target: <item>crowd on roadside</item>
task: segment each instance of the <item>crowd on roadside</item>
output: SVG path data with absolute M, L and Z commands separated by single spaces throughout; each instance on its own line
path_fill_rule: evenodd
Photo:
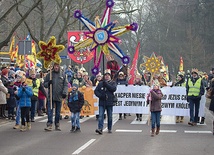
M 120 68 L 118 66 L 116 70 L 108 66 L 104 73 L 99 72 L 97 75 L 91 75 L 83 68 L 76 67 L 70 65 L 66 68 L 62 69 L 59 64 L 54 64 L 50 69 L 45 72 L 32 68 L 27 70 L 22 68 L 11 66 L 2 66 L 0 74 L 1 75 L 0 86 L 0 119 L 5 119 L 14 120 L 15 124 L 14 129 L 19 129 L 23 131 L 31 129 L 31 123 L 35 121 L 35 115 L 44 116 L 44 113 L 48 115 L 47 127 L 45 127 L 45 131 L 52 131 L 53 123 L 55 126 L 55 130 L 60 131 L 60 113 L 62 100 L 67 98 L 69 107 L 72 113 L 71 120 L 71 132 L 80 131 L 80 127 L 79 120 L 84 116 L 80 116 L 80 112 L 84 102 L 84 97 L 78 90 L 79 87 L 96 87 L 95 94 L 99 99 L 99 115 L 97 115 L 98 123 L 97 133 L 102 134 L 103 122 L 105 118 L 105 109 L 107 110 L 108 122 L 108 130 L 111 134 L 112 126 L 112 117 L 113 95 L 116 90 L 116 85 L 129 85 L 128 67 L 124 65 Z M 189 125 L 194 126 L 198 123 L 204 124 L 205 117 L 199 118 L 198 113 L 201 97 L 207 89 L 214 90 L 214 81 L 213 83 L 214 73 L 214 67 L 208 75 L 206 72 L 200 72 L 196 69 L 192 69 L 192 71 L 182 72 L 178 73 L 174 82 L 169 82 L 166 77 L 166 72 L 162 72 L 153 76 L 148 72 L 144 72 L 143 74 L 135 73 L 134 85 L 148 85 L 152 87 L 147 98 L 150 104 L 150 108 L 152 120 L 151 131 L 152 129 L 152 137 L 155 133 L 159 135 L 161 112 L 161 98 L 163 94 L 159 88 L 169 86 L 181 86 L 186 87 L 187 93 L 187 100 L 190 105 L 190 118 Z M 184 116 L 176 116 L 176 123 L 184 122 Z M 212 96 L 209 109 L 214 112 L 214 100 Z M 136 114 L 136 121 L 142 121 L 142 114 Z M 119 120 L 125 119 L 129 114 L 121 114 L 119 116 Z M 55 119 L 53 122 L 53 107 L 55 107 Z M 50 80 L 50 70 L 52 70 L 52 78 Z M 68 88 L 72 88 L 72 92 L 68 92 Z M 52 100 L 50 100 L 50 95 L 52 95 Z M 213 96 L 214 92 L 213 90 L 211 95 Z M 50 89 L 52 86 L 52 94 Z M 65 119 L 70 117 L 66 116 Z

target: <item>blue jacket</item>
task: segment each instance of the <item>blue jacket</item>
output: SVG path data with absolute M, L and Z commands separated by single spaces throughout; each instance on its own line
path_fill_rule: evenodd
M 20 107 L 31 107 L 31 98 L 33 94 L 32 88 L 28 86 L 23 86 L 18 89 L 18 93 L 17 95 L 20 99 L 19 98 L 19 103 Z M 25 89 L 23 92 L 23 88 Z
M 96 88 L 95 89 L 94 94 L 95 92 L 95 94 L 99 99 L 99 106 L 112 106 L 114 105 L 113 101 L 114 95 L 115 90 L 116 92 L 117 86 L 115 81 L 100 81 Z

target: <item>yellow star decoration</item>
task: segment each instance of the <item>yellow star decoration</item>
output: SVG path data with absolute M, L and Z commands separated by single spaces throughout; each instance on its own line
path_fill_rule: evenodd
M 48 43 L 42 42 L 44 41 L 39 41 L 39 46 L 40 50 L 37 54 L 36 57 L 39 59 L 44 59 L 44 68 L 46 68 L 46 70 L 52 61 L 58 64 L 62 63 L 61 62 L 61 59 L 59 55 L 60 52 L 64 50 L 64 45 L 56 45 L 56 39 L 53 35 L 49 40 Z
M 145 67 L 145 69 L 146 71 L 151 73 L 152 74 L 159 73 L 160 71 L 161 64 L 160 60 L 156 57 L 154 53 L 153 53 L 150 58 L 145 56 L 144 57 L 144 63 L 139 66 L 141 67 Z

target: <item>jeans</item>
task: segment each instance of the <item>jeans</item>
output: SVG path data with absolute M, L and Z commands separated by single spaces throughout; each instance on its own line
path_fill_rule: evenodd
M 156 128 L 157 126 L 159 129 L 160 125 L 160 116 L 161 112 L 159 111 L 154 111 L 156 112 L 151 112 L 151 117 L 152 121 L 151 128 L 154 129 L 155 127 L 156 124 Z
M 72 113 L 71 118 L 71 123 L 72 127 L 75 127 L 80 128 L 80 120 L 79 122 L 80 116 L 80 112 L 74 112 L 76 113 Z
M 102 131 L 104 122 L 104 118 L 105 108 L 107 111 L 107 116 L 108 120 L 107 127 L 108 125 L 108 130 L 111 130 L 112 128 L 112 118 L 113 106 L 99 106 L 99 114 L 98 125 L 98 129 L 101 129 Z
M 200 99 L 194 98 L 189 98 L 190 113 L 190 122 L 194 122 L 197 123 L 198 119 L 199 110 L 200 104 Z M 195 111 L 195 115 L 194 113 Z
M 38 106 L 38 110 L 42 110 L 42 109 L 44 106 L 44 99 L 39 99 L 38 101 L 39 105 Z
M 55 104 L 55 126 L 59 126 L 60 114 L 61 108 L 61 104 L 62 106 L 61 102 L 57 101 L 53 101 L 52 104 L 52 110 L 51 108 L 49 100 L 47 103 L 47 106 L 48 110 L 47 108 L 48 116 L 47 126 L 49 126 L 53 124 L 53 114 L 54 102 Z
M 16 112 L 16 125 L 19 125 L 20 124 L 21 110 L 19 105 L 19 101 L 17 101 L 17 105 L 16 109 L 17 107 Z
M 37 100 L 31 100 L 31 119 L 34 119 L 37 107 Z

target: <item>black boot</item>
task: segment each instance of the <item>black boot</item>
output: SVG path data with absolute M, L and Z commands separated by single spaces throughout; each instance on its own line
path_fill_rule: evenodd
M 200 124 L 204 124 L 205 118 L 206 117 L 202 117 Z

